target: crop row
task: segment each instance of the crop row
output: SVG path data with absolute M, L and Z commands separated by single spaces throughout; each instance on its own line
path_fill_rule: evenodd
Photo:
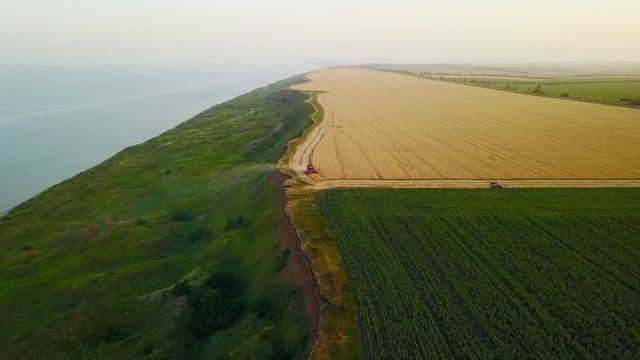
M 598 211 L 597 206 L 607 194 L 600 191 L 590 192 L 592 198 L 581 198 L 579 203 L 590 208 L 588 215 L 581 215 L 575 204 L 556 204 L 548 211 L 540 211 L 540 202 L 553 203 L 553 193 L 542 190 L 519 199 L 502 199 L 494 193 L 478 190 L 461 190 L 442 192 L 431 190 L 334 190 L 317 194 L 317 202 L 338 244 L 358 302 L 366 354 L 372 359 L 393 358 L 637 358 L 640 353 L 640 280 L 638 259 L 640 255 L 640 209 L 627 209 L 614 216 L 609 214 L 616 205 L 609 203 Z M 510 206 L 501 205 L 488 212 L 477 201 L 489 202 L 511 202 Z M 465 191 L 472 195 L 467 200 L 459 194 Z M 640 192 L 630 191 L 630 195 L 640 199 Z

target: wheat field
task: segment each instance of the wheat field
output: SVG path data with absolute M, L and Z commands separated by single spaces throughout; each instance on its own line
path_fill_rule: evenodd
M 321 70 L 309 74 L 310 82 L 294 86 L 298 90 L 319 91 L 318 100 L 324 109 L 324 119 L 297 150 L 301 163 L 310 162 L 320 171 L 312 176 L 316 180 L 430 180 L 531 179 L 567 180 L 592 179 L 640 179 L 640 110 L 518 94 L 418 78 L 399 74 L 354 68 Z

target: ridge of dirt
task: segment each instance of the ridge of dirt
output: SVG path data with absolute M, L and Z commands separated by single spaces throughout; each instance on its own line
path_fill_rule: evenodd
M 313 284 L 318 289 L 307 294 L 316 298 L 309 307 L 309 311 L 318 311 L 317 318 L 313 319 L 315 328 L 314 338 L 309 355 L 309 359 L 362 358 L 358 317 L 355 299 L 349 291 L 348 277 L 345 271 L 335 242 L 331 237 L 315 206 L 315 194 L 318 189 L 310 188 L 300 175 L 305 173 L 306 163 L 296 171 L 289 164 L 297 162 L 291 159 L 304 142 L 315 134 L 324 113 L 323 109 L 317 101 L 318 92 L 306 92 L 310 96 L 308 102 L 316 109 L 312 117 L 313 124 L 305 129 L 301 136 L 290 141 L 284 154 L 277 166 L 283 191 L 279 201 L 285 204 L 284 212 L 288 222 L 286 228 L 288 241 L 295 239 L 302 261 L 307 262 Z
M 288 178 L 277 169 L 273 173 L 271 180 L 274 185 L 278 186 L 278 200 L 277 207 L 279 222 L 277 233 L 281 241 L 283 247 L 291 250 L 287 265 L 294 280 L 302 289 L 305 305 L 305 310 L 310 318 L 312 327 L 310 337 L 307 345 L 310 350 L 317 340 L 318 330 L 320 322 L 321 313 L 320 309 L 325 300 L 320 292 L 318 281 L 313 270 L 311 261 L 303 250 L 301 241 L 298 232 L 286 211 L 287 201 L 287 196 L 286 191 L 283 185 Z

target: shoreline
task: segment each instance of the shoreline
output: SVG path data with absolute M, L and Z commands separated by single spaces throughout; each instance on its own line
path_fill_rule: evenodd
M 2 128 L 0 132 L 0 172 L 7 175 L 0 176 L 0 213 L 4 216 L 23 203 L 54 186 L 96 166 L 129 147 L 141 144 L 174 128 L 219 104 L 225 103 L 254 90 L 309 69 L 306 65 L 291 67 L 262 65 L 249 68 L 215 67 L 185 74 L 180 67 L 174 68 L 146 70 L 123 68 L 108 76 L 103 68 L 88 70 L 80 68 L 63 69 L 55 68 L 50 69 L 28 68 L 11 76 L 15 81 L 16 92 L 30 96 L 4 98 L 0 103 L 22 111 L 9 116 L 30 116 L 19 120 L 1 120 L 8 116 L 0 116 Z M 69 94 L 61 99 L 53 98 L 49 89 L 59 89 Z M 30 84 L 35 77 L 44 84 L 35 91 Z M 50 111 L 37 106 L 29 107 L 29 101 L 46 105 Z M 78 83 L 66 84 L 66 78 L 78 79 Z M 120 79 L 116 84 L 112 79 L 113 75 Z M 0 65 L 0 76 L 3 69 Z

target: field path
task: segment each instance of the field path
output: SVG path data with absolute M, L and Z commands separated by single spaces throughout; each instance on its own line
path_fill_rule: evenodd
M 523 95 L 423 79 L 392 73 L 361 69 L 349 68 L 321 70 L 308 75 L 311 81 L 291 88 L 304 91 L 318 91 L 318 102 L 325 110 L 324 118 L 296 149 L 287 166 L 311 188 L 358 187 L 433 188 L 442 187 L 487 187 L 489 181 L 497 181 L 506 186 L 531 187 L 640 187 L 640 110 Z M 312 162 L 320 174 L 305 175 L 306 165 Z

